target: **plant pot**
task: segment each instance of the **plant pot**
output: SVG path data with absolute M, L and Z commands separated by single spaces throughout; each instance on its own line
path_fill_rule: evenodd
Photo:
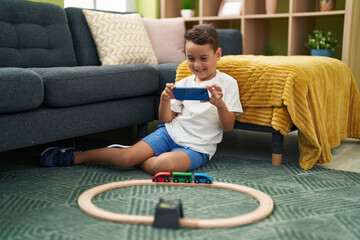
M 332 57 L 333 55 L 333 51 L 326 49 L 311 49 L 311 55 L 314 56 L 321 56 Z
M 182 9 L 181 12 L 181 16 L 184 18 L 190 18 L 195 16 L 195 11 L 191 9 Z
M 331 11 L 335 9 L 335 2 L 337 1 L 333 0 L 319 0 L 319 7 L 318 5 L 319 11 Z
M 266 0 L 265 3 L 266 13 L 269 14 L 275 14 L 276 12 L 277 4 L 277 0 Z

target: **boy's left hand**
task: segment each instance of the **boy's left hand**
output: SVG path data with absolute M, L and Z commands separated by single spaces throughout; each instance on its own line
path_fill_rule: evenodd
M 224 103 L 222 99 L 223 96 L 222 89 L 221 87 L 215 84 L 212 85 L 204 87 L 211 93 L 211 98 L 210 96 L 209 102 L 217 107 L 219 107 L 223 105 Z

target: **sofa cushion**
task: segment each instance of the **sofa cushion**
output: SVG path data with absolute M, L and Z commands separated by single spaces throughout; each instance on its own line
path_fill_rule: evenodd
M 161 19 L 143 18 L 143 20 L 156 56 L 159 64 L 164 63 L 180 63 L 186 59 L 185 56 L 185 24 L 184 19 L 179 17 L 180 18 L 165 18 Z
M 26 69 L 16 68 L 0 68 L 0 113 L 6 113 L 15 112 L 34 109 L 38 107 L 42 104 L 44 97 L 44 91 L 43 82 L 40 76 L 34 72 Z
M 177 68 L 179 65 L 179 63 L 168 63 L 164 64 L 160 64 L 154 67 L 157 71 L 159 75 L 159 83 L 157 91 L 156 90 L 155 95 L 161 95 L 162 91 L 165 89 L 166 83 L 175 83 L 176 73 Z
M 154 102 L 154 118 L 158 120 L 158 108 L 160 101 L 160 97 L 163 90 L 165 89 L 166 83 L 175 83 L 176 73 L 177 68 L 179 64 L 177 63 L 168 63 L 164 64 L 160 64 L 154 67 L 157 71 L 159 75 L 159 84 L 158 88 L 155 93 Z
M 36 68 L 32 70 L 38 73 L 43 78 L 45 90 L 45 96 L 44 105 L 50 107 L 65 107 L 98 102 L 102 101 L 126 98 L 135 97 L 153 94 L 158 87 L 158 75 L 155 69 L 149 65 L 143 64 L 130 64 L 128 65 L 100 66 L 82 66 L 67 68 L 68 67 L 46 68 Z
M 0 27 L 0 67 L 43 67 L 66 66 L 73 66 L 77 65 L 69 28 L 67 24 L 67 19 L 64 10 L 59 6 L 51 4 L 41 3 L 37 3 L 21 0 L 1 0 Z
M 235 29 L 217 29 L 217 30 L 219 34 L 219 42 L 220 46 L 222 49 L 222 55 L 238 55 L 242 54 L 242 35 L 240 31 Z M 237 43 L 239 44 L 234 44 Z
M 135 63 L 143 63 L 157 65 L 157 60 L 146 30 L 141 18 L 141 15 L 137 13 L 131 14 L 118 14 L 94 11 L 87 10 L 83 10 L 84 15 L 96 44 L 100 59 L 102 65 L 111 65 Z
M 79 66 L 96 66 L 101 65 L 98 54 L 96 46 L 89 28 L 83 13 L 83 9 L 79 8 L 70 7 L 65 9 L 66 14 L 68 19 L 68 22 L 71 33 L 76 55 L 77 61 Z M 124 12 L 123 14 L 129 14 L 132 12 Z
M 69 26 L 71 33 L 78 65 L 81 66 L 96 66 L 101 65 L 95 43 L 93 39 L 85 18 L 83 14 L 82 9 L 78 8 L 71 7 L 65 9 L 66 14 L 68 19 Z

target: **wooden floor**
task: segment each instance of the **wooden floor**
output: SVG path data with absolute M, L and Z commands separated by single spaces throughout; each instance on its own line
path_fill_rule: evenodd
M 316 166 L 332 169 L 344 170 L 349 171 L 360 172 L 360 140 L 354 139 L 346 139 L 344 140 L 343 140 L 340 146 L 332 150 L 333 160 L 333 162 L 326 164 L 319 164 Z
M 271 162 L 270 144 L 271 142 L 271 134 L 267 133 L 262 133 L 240 130 L 232 130 L 232 131 L 224 133 L 224 138 L 222 143 L 218 147 L 218 153 L 230 154 L 250 158 L 262 160 L 267 160 Z M 341 142 L 340 146 L 332 149 L 333 161 L 327 164 L 317 164 L 316 166 L 332 169 L 344 170 L 347 171 L 360 172 L 360 140 L 356 139 L 346 139 Z M 297 130 L 284 137 L 283 162 L 298 163 L 299 155 L 297 135 Z

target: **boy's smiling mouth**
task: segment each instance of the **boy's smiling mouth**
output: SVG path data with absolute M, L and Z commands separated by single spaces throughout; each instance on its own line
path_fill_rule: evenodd
M 202 74 L 201 73 L 205 72 L 206 69 L 195 69 L 196 73 Z

